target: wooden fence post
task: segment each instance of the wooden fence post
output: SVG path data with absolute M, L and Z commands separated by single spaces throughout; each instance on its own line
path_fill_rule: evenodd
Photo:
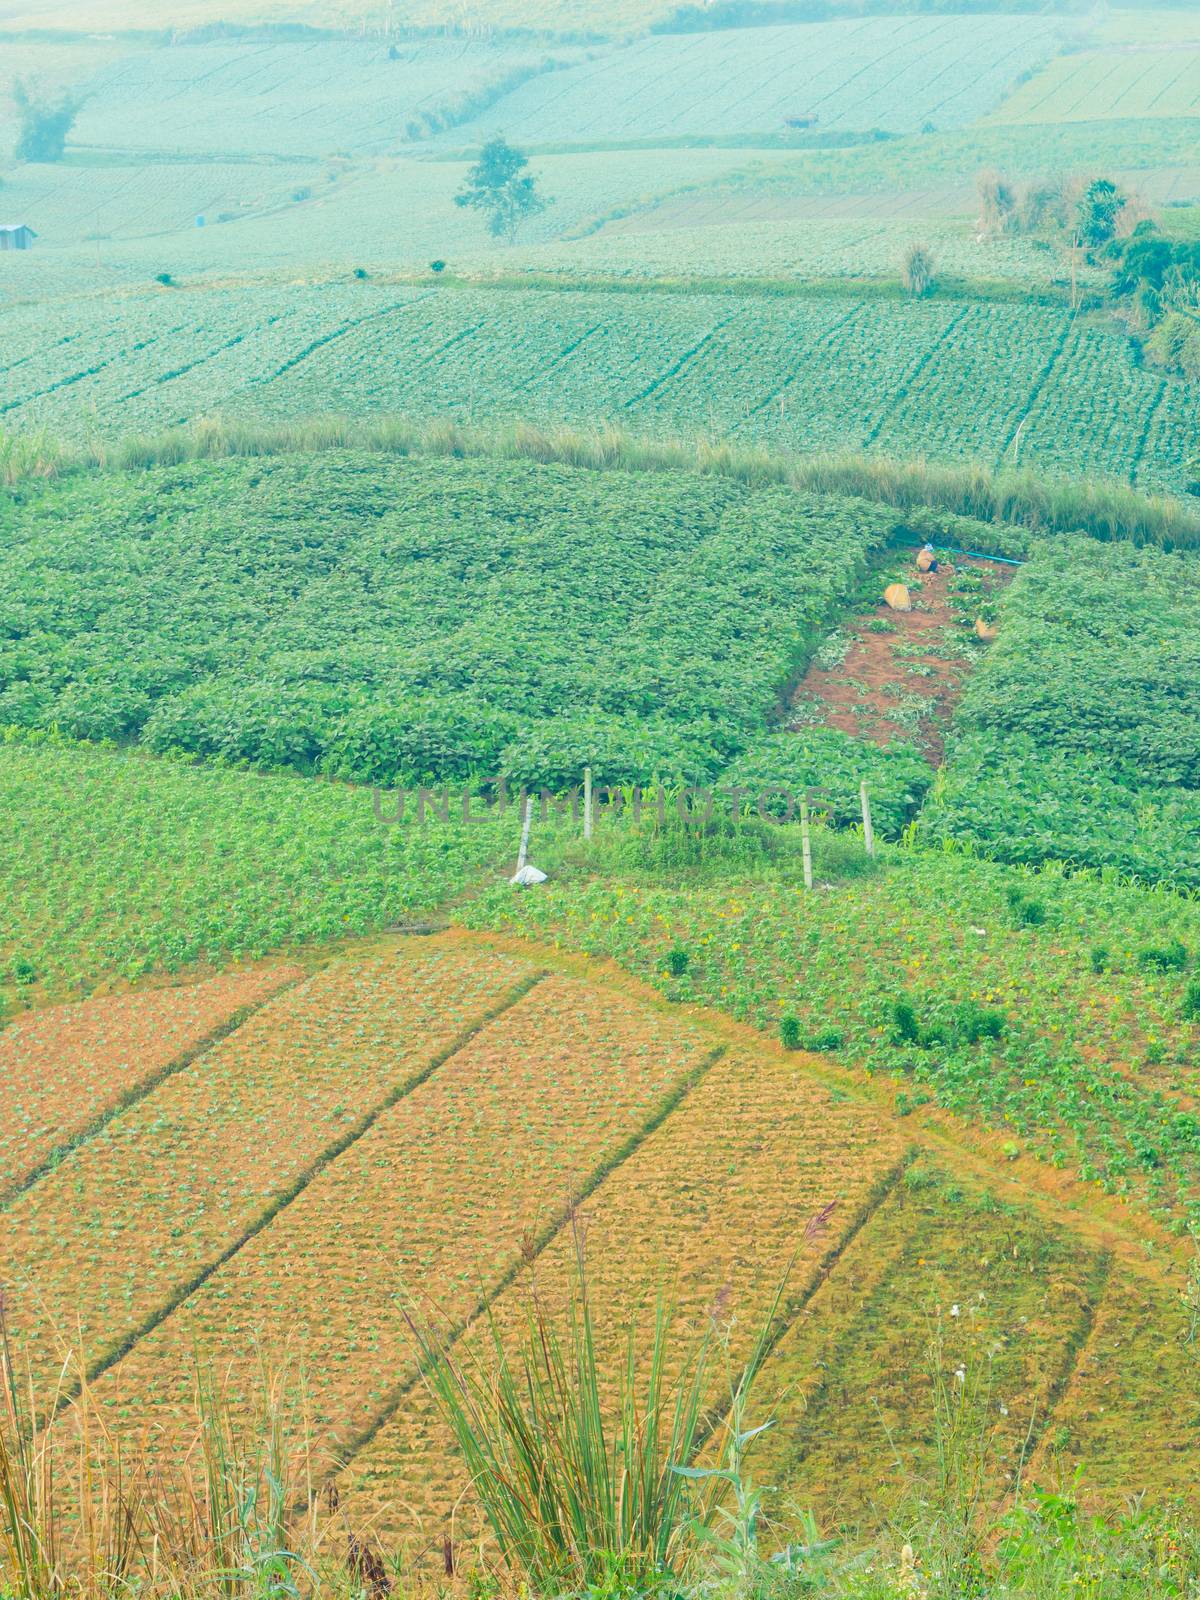
M 808 803 L 805 797 L 801 802 L 801 828 L 803 867 L 805 888 L 811 890 L 813 887 L 813 871 Z
M 869 797 L 865 778 L 861 783 L 860 790 L 860 796 L 866 853 L 873 857 L 875 853 L 875 843 Z
M 517 865 L 518 874 L 526 867 L 533 810 L 533 795 L 527 795 Z

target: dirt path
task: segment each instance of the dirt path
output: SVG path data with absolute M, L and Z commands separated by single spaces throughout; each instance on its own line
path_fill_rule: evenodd
M 974 614 L 1003 590 L 1015 569 L 981 559 L 960 558 L 955 567 L 922 576 L 911 562 L 903 577 L 911 592 L 914 609 L 896 613 L 883 604 L 855 619 L 844 631 L 850 642 L 840 663 L 823 665 L 815 660 L 791 699 L 797 727 L 815 722 L 882 745 L 900 739 L 915 745 L 935 767 L 943 761 L 944 738 L 966 681 L 987 647 L 978 643 L 970 626 Z

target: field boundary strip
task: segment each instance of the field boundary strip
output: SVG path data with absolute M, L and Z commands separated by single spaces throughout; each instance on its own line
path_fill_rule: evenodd
M 453 1348 L 478 1318 L 486 1314 L 494 1304 L 544 1253 L 571 1220 L 578 1208 L 589 1200 L 606 1180 L 615 1174 L 646 1141 L 661 1129 L 692 1091 L 728 1053 L 727 1045 L 720 1043 L 707 1052 L 690 1072 L 677 1082 L 641 1126 L 601 1160 L 557 1214 L 548 1221 L 517 1260 L 511 1264 L 490 1290 L 482 1293 L 467 1315 L 448 1329 L 440 1347 L 443 1351 Z M 387 1394 L 369 1422 L 337 1450 L 334 1465 L 316 1487 L 336 1480 L 394 1417 L 405 1399 L 429 1374 L 429 1362 L 423 1359 L 411 1376 L 396 1384 Z M 291 1507 L 293 1514 L 301 1513 L 308 1499 Z
M 138 1343 L 180 1308 L 197 1290 L 253 1240 L 305 1191 L 315 1178 L 368 1133 L 383 1114 L 412 1093 L 491 1024 L 526 997 L 550 972 L 538 966 L 505 992 L 499 1000 L 469 1023 L 425 1064 L 421 1071 L 398 1085 L 323 1151 L 250 1223 L 234 1241 L 198 1269 L 163 1302 L 86 1367 L 85 1380 L 93 1383 L 125 1357 Z M 45 1422 L 55 1421 L 79 1398 L 83 1382 L 75 1380 L 60 1391 Z
M 119 1115 L 151 1094 L 172 1077 L 187 1069 L 219 1044 L 242 1028 L 253 1016 L 301 982 L 308 974 L 296 968 L 292 973 L 281 978 L 280 982 L 257 998 L 240 1007 L 200 1039 L 187 1047 L 164 1065 L 130 1087 L 69 1137 L 56 1144 L 49 1153 L 8 1187 L 0 1186 L 0 1213 L 59 1166 L 65 1157 L 94 1138 Z

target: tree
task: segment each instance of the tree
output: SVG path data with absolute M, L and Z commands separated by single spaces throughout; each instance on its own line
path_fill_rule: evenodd
M 535 178 L 524 170 L 528 165 L 528 159 L 523 153 L 509 145 L 502 135 L 486 144 L 478 161 L 469 171 L 462 188 L 455 198 L 457 205 L 477 209 L 486 216 L 489 230 L 494 237 L 512 240 L 523 222 L 545 210 L 550 201 L 537 191 Z
M 1078 204 L 1076 219 L 1080 241 L 1090 250 L 1109 242 L 1115 235 L 1118 215 L 1126 206 L 1126 198 L 1109 179 L 1097 179 L 1089 184 Z
M 19 162 L 54 163 L 62 160 L 67 139 L 83 102 L 66 96 L 56 102 L 37 99 L 22 81 L 18 80 L 13 84 L 12 97 L 18 112 L 19 131 L 14 153 Z
M 924 244 L 914 243 L 907 250 L 902 269 L 902 283 L 906 292 L 915 298 L 923 297 L 930 293 L 934 287 L 933 262 L 932 254 Z

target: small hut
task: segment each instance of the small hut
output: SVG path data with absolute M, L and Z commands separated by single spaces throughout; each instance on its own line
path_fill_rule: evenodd
M 26 250 L 32 247 L 32 243 L 37 236 L 29 226 L 24 224 L 0 225 L 0 251 L 11 250 Z

